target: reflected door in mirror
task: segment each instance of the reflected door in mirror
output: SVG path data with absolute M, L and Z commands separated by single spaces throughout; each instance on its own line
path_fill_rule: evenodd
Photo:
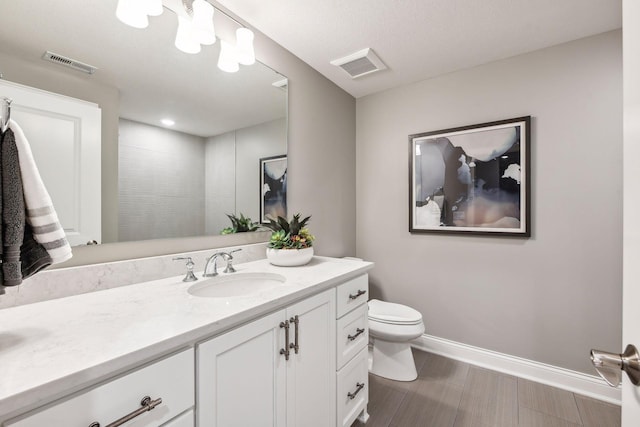
M 101 242 L 101 110 L 96 104 L 0 80 L 0 96 L 13 98 L 11 116 L 22 128 L 28 140 L 41 176 L 51 197 L 60 221 L 71 245 L 84 245 L 88 241 Z

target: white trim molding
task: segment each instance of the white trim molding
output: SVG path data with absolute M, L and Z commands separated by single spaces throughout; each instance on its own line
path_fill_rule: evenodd
M 425 334 L 411 342 L 412 346 L 420 350 L 441 355 L 453 359 L 462 361 L 474 365 L 563 389 L 617 405 L 621 405 L 621 387 L 614 388 L 607 385 L 605 381 L 598 377 L 522 358 L 501 353 Z

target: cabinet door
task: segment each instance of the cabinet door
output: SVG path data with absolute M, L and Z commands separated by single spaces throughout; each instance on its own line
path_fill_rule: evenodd
M 285 425 L 286 369 L 284 356 L 280 355 L 280 349 L 284 347 L 284 334 L 279 325 L 285 318 L 285 311 L 281 310 L 198 345 L 198 376 L 197 411 L 198 425 L 209 427 L 268 427 Z
M 331 289 L 287 308 L 287 319 L 293 323 L 298 316 L 297 334 L 298 338 L 298 353 L 291 349 L 291 357 L 288 362 L 287 375 L 287 426 L 324 427 L 334 425 L 336 417 L 335 406 L 336 381 L 335 372 L 336 367 L 335 310 L 335 290 Z M 296 325 L 291 324 L 291 343 L 295 345 Z

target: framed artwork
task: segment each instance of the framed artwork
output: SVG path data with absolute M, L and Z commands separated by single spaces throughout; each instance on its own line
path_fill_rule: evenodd
M 530 146 L 531 142 L 530 129 L 531 116 L 409 135 L 409 184 L 410 190 L 409 229 L 410 233 L 464 233 L 530 237 Z
M 287 217 L 287 201 L 286 197 L 287 191 L 287 155 L 280 155 L 260 159 L 260 223 L 268 223 L 270 219 L 276 219 L 278 216 Z

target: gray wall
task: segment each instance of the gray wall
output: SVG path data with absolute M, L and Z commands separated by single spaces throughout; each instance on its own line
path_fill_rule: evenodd
M 207 138 L 205 149 L 205 191 L 205 234 L 210 235 L 220 234 L 223 228 L 230 226 L 230 222 L 226 215 L 236 213 L 236 190 L 235 186 L 236 164 L 235 130 L 216 136 Z
M 622 207 L 622 75 L 621 32 L 615 31 L 439 77 L 366 97 L 357 99 L 357 255 L 377 264 L 371 274 L 372 296 L 411 305 L 423 314 L 427 334 L 586 373 L 594 373 L 589 360 L 589 348 L 621 349 Z M 413 234 L 408 233 L 408 134 L 516 117 L 532 115 L 532 237 L 528 239 L 470 236 Z
M 250 217 L 255 222 L 259 222 L 260 180 L 259 160 L 262 158 L 287 154 L 286 119 L 283 118 L 240 129 L 206 139 L 206 219 L 206 234 L 219 234 L 222 229 L 231 225 L 226 214 L 235 213 Z
M 118 225 L 120 242 L 188 236 L 199 236 L 205 233 L 205 139 L 200 137 L 128 120 L 121 119 L 119 133 L 119 210 Z

